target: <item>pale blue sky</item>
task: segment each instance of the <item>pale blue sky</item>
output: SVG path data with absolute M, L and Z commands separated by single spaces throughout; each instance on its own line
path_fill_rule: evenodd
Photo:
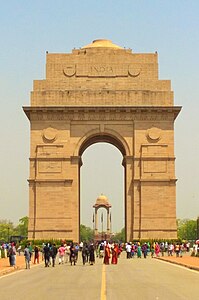
M 79 48 L 98 38 L 106 38 L 123 47 L 131 48 L 135 52 L 141 53 L 158 51 L 159 57 L 159 73 L 160 79 L 171 79 L 176 105 L 182 105 L 183 109 L 175 123 L 175 146 L 177 186 L 177 217 L 182 218 L 196 218 L 199 214 L 199 186 L 198 182 L 199 174 L 199 120 L 198 116 L 199 86 L 198 82 L 199 58 L 199 1 L 170 0 L 164 1 L 143 0 L 131 1 L 104 0 L 98 1 L 52 1 L 40 0 L 28 1 L 13 0 L 0 2 L 0 99 L 1 103 L 0 118 L 1 147 L 0 166 L 0 219 L 10 219 L 16 223 L 18 219 L 28 213 L 28 188 L 27 179 L 29 175 L 29 123 L 22 110 L 22 105 L 29 105 L 33 79 L 45 79 L 45 52 L 70 52 L 74 47 Z M 120 154 L 116 148 L 105 147 L 107 154 L 102 154 L 109 159 L 103 167 L 108 177 L 102 176 L 96 179 L 92 185 L 85 182 L 94 177 L 90 174 L 90 179 L 85 179 L 92 171 L 92 161 L 96 162 L 103 160 L 99 156 L 102 152 L 103 145 L 96 145 L 87 149 L 83 157 L 85 173 L 82 178 L 84 185 L 82 189 L 82 201 L 84 209 L 82 213 L 82 221 L 91 227 L 92 213 L 89 203 L 95 202 L 97 196 L 102 192 L 108 196 L 114 208 L 113 221 L 114 230 L 120 229 L 123 224 L 123 204 L 118 202 L 123 195 L 121 182 L 123 174 L 120 164 Z M 110 174 L 107 168 L 108 161 L 111 164 L 109 170 L 116 164 L 119 168 Z M 111 182 L 107 187 L 102 181 L 105 177 L 105 182 Z M 113 158 L 118 159 L 119 163 L 111 162 Z M 96 170 L 100 170 L 100 166 L 95 165 Z M 96 181 L 97 189 L 93 186 Z

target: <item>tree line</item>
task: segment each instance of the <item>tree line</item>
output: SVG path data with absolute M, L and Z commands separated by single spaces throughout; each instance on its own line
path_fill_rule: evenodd
M 6 220 L 0 220 L 0 242 L 8 242 L 12 236 L 21 236 L 25 238 L 28 236 L 28 217 L 26 216 L 19 219 L 19 223 L 15 226 L 12 221 Z M 184 219 L 178 219 L 177 222 L 177 235 L 179 240 L 193 240 L 193 241 L 199 238 L 199 218 L 197 223 L 197 220 Z M 92 240 L 94 236 L 94 232 L 91 228 L 81 224 L 80 227 L 80 240 L 83 241 L 88 241 Z M 120 232 L 114 234 L 112 238 L 113 241 L 120 241 L 125 242 L 125 230 L 123 227 Z

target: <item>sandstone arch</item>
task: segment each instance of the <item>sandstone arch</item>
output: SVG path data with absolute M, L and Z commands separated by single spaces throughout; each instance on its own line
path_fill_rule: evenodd
M 46 80 L 34 80 L 34 89 L 31 95 L 31 105 L 23 108 L 31 124 L 30 170 L 29 185 L 29 229 L 28 238 L 33 239 L 63 238 L 79 242 L 80 211 L 79 206 L 79 169 L 81 165 L 81 155 L 86 148 L 93 143 L 104 141 L 111 143 L 119 149 L 124 157 L 123 164 L 125 168 L 125 224 L 127 240 L 145 238 L 156 238 L 171 239 L 176 238 L 176 186 L 174 144 L 174 122 L 182 107 L 174 106 L 170 80 L 160 80 L 158 76 L 158 58 L 157 53 L 134 53 L 129 49 L 124 49 L 107 40 L 95 40 L 93 43 L 79 49 L 75 49 L 69 54 L 57 54 L 47 53 Z

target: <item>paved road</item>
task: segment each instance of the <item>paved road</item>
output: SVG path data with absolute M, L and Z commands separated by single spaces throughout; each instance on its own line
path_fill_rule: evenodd
M 127 260 L 124 256 L 120 258 L 118 265 L 111 265 L 107 266 L 103 265 L 101 260 L 97 259 L 95 266 L 83 266 L 80 260 L 77 265 L 72 267 L 68 264 L 58 265 L 54 268 L 50 267 L 46 269 L 43 264 L 28 270 L 23 270 L 4 277 L 0 278 L 0 295 L 2 299 L 11 300 L 41 300 L 45 299 L 74 300 L 78 299 L 101 300 L 121 300 L 125 299 L 146 300 L 190 300 L 198 298 L 199 290 L 199 272 L 149 258 L 145 259 L 136 259 Z

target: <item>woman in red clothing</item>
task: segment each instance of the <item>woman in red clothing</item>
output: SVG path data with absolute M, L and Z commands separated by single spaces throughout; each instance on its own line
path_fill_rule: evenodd
M 104 252 L 104 264 L 108 265 L 109 264 L 110 254 L 110 249 L 108 245 L 109 244 L 106 244 Z
M 113 249 L 112 247 L 112 258 L 111 263 L 113 264 L 117 264 L 118 260 L 118 256 L 119 250 L 118 246 L 115 242 Z

